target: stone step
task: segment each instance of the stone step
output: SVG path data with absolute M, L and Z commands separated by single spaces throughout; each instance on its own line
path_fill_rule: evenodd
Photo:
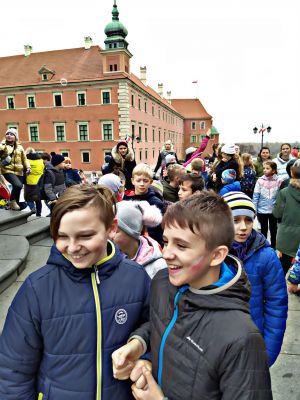
M 32 219 L 28 219 L 26 223 L 16 226 L 0 231 L 0 242 L 2 237 L 8 235 L 15 238 L 16 247 L 18 244 L 18 238 L 23 236 L 28 240 L 30 244 L 34 243 L 45 238 L 49 236 L 50 231 L 49 228 L 50 222 L 50 218 L 45 217 L 37 218 L 33 217 Z
M 21 224 L 27 223 L 27 219 L 31 214 L 30 210 L 28 211 L 22 210 L 24 211 L 16 211 L 0 209 L 0 232 L 10 228 L 12 228 Z
M 0 294 L 7 288 L 16 280 L 18 275 L 24 270 L 27 256 L 29 251 L 29 244 L 28 240 L 24 237 L 20 236 L 18 237 L 5 235 L 1 235 L 0 238 Z

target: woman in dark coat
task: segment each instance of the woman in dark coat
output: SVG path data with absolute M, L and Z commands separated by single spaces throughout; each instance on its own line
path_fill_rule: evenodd
M 122 171 L 124 173 L 126 181 L 125 186 L 126 189 L 134 189 L 131 181 L 132 176 L 132 172 L 135 166 L 136 166 L 136 162 L 134 158 L 134 154 L 132 149 L 128 147 L 128 143 L 122 139 L 112 150 L 112 156 L 108 166 L 108 172 L 110 173 L 117 169 Z

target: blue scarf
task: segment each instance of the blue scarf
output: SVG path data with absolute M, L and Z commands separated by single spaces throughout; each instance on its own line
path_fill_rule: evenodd
M 253 228 L 252 231 L 250 235 L 246 241 L 244 242 L 240 242 L 234 241 L 232 244 L 231 249 L 231 253 L 235 255 L 242 261 L 244 261 L 245 258 L 255 239 L 256 235 L 256 232 Z

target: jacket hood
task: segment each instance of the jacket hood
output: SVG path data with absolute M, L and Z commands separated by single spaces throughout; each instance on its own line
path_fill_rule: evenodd
M 122 157 L 117 151 L 117 146 L 118 145 L 114 146 L 111 152 L 111 154 L 115 162 L 119 164 L 122 162 Z M 134 155 L 133 151 L 129 145 L 128 146 L 128 152 L 125 157 L 125 161 L 133 161 L 134 159 Z
M 47 262 L 48 265 L 54 265 L 60 268 L 63 268 L 66 274 L 74 281 L 79 281 L 85 282 L 90 279 L 91 273 L 96 272 L 92 265 L 90 268 L 80 269 L 76 268 L 57 248 L 55 244 L 54 244 L 51 249 L 50 255 Z M 107 254 L 112 256 L 105 262 L 98 266 L 98 272 L 100 280 L 101 281 L 111 276 L 114 271 L 119 263 L 122 259 L 121 253 L 117 246 L 112 242 L 108 240 L 107 247 Z
M 276 157 L 276 159 L 277 159 L 279 163 L 284 164 L 285 164 L 290 160 L 294 158 L 290 153 L 289 158 L 288 160 L 283 160 L 281 157 L 281 153 L 278 153 Z
M 188 297 L 189 306 L 193 308 L 220 310 L 241 310 L 249 313 L 249 307 L 248 303 L 250 298 L 251 291 L 249 282 L 241 261 L 236 256 L 228 255 L 225 260 L 225 262 L 235 273 L 234 277 L 228 282 L 222 286 L 216 287 L 212 285 L 198 290 L 190 287 L 189 289 L 194 295 Z
M 30 160 L 37 160 L 41 159 L 40 155 L 37 153 L 30 153 L 26 155 L 27 159 Z
M 287 189 L 290 194 L 294 199 L 300 203 L 300 179 L 290 179 L 289 185 Z
M 268 177 L 264 175 L 263 175 L 259 178 L 262 179 L 266 181 L 276 180 L 277 178 L 277 174 L 275 174 L 271 176 L 269 177 Z
M 139 252 L 135 260 L 136 262 L 144 267 L 145 267 L 149 264 L 157 260 L 162 258 L 162 254 L 161 252 L 158 244 L 155 240 L 148 236 L 140 236 L 141 247 Z

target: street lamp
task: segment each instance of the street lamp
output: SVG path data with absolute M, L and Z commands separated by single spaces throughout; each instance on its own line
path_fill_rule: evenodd
M 142 142 L 141 141 L 141 138 L 139 136 L 135 136 L 134 128 L 133 130 L 132 128 L 132 132 L 130 136 L 128 135 L 126 135 L 125 140 L 129 145 L 129 142 L 131 142 L 132 149 L 134 156 L 135 159 L 134 141 L 136 141 L 138 143 Z
M 261 124 L 258 128 L 256 125 L 253 129 L 254 134 L 257 134 L 257 132 L 261 133 L 261 149 L 263 146 L 263 142 L 264 132 L 267 131 L 269 133 L 271 130 L 272 129 L 270 125 L 268 123 L 267 125 Z

